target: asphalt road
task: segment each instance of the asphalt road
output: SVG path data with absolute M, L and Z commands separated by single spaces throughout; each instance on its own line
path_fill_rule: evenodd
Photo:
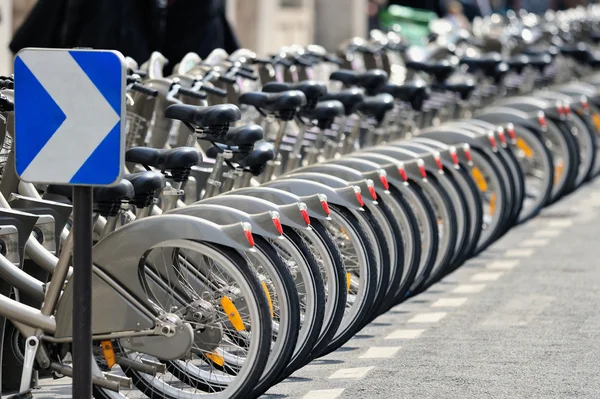
M 338 351 L 307 366 L 268 392 L 266 399 L 302 398 L 306 399 L 481 398 L 600 398 L 600 392 L 600 259 L 600 243 L 600 180 L 546 209 L 537 219 L 511 231 L 480 256 L 472 260 L 425 293 L 381 316 Z M 54 383 L 33 393 L 39 399 L 72 397 L 65 378 Z

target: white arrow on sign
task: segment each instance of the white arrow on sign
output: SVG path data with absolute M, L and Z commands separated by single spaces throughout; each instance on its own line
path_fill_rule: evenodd
M 87 75 L 67 51 L 47 51 L 43 58 L 33 52 L 22 52 L 19 56 L 24 63 L 65 114 L 66 118 L 57 130 L 20 176 L 24 181 L 70 181 L 73 177 L 120 120 L 120 116 L 114 110 Z M 51 166 L 60 161 L 61 169 Z M 60 79 L 59 76 L 67 76 L 69 79 Z

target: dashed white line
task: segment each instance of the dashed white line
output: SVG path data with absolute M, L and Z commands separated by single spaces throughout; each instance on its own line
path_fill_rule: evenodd
M 532 249 L 510 249 L 505 252 L 504 256 L 507 257 L 511 257 L 515 258 L 519 257 L 523 258 L 525 257 L 529 257 L 533 254 L 534 250 Z
M 343 393 L 344 389 L 340 388 L 341 389 L 334 389 L 316 390 L 310 391 L 301 398 L 303 399 L 335 399 L 339 397 Z
M 486 267 L 487 269 L 494 270 L 510 270 L 516 267 L 520 262 L 521 261 L 515 260 L 501 260 L 503 261 L 498 260 L 500 261 L 496 261 L 489 263 Z
M 482 292 L 485 287 L 485 284 L 463 284 L 465 285 L 460 285 L 455 288 L 452 292 L 457 294 L 478 293 Z
M 486 273 L 478 273 L 474 275 L 471 277 L 471 281 L 478 282 L 491 281 L 495 281 L 499 279 L 504 273 L 500 272 L 488 272 Z
M 553 221 L 549 221 L 548 226 L 551 227 L 559 227 L 557 228 L 569 227 L 573 225 L 573 221 L 571 220 L 551 220 Z
M 371 347 L 362 355 L 358 358 L 368 359 L 381 358 L 390 358 L 394 356 L 402 347 Z
M 348 368 L 336 370 L 328 379 L 359 379 L 365 376 L 370 370 L 375 367 L 371 366 L 370 367 Z
M 443 298 L 439 299 L 430 306 L 432 307 L 459 307 L 463 305 L 467 300 L 467 298 Z
M 384 338 L 387 340 L 402 339 L 414 339 L 419 337 L 425 330 L 423 329 L 400 329 L 393 332 Z
M 421 313 L 417 314 L 411 318 L 408 322 L 409 323 L 434 323 L 438 322 L 448 314 L 445 312 L 431 312 L 429 313 Z
M 549 239 L 527 239 L 529 240 L 525 240 L 519 244 L 520 247 L 524 247 L 525 248 L 529 247 L 533 247 L 537 248 L 545 246 L 549 243 Z
M 546 238 L 555 238 L 559 236 L 562 232 L 561 230 L 553 229 L 546 229 L 544 230 L 539 230 L 535 232 L 533 236 L 535 237 Z

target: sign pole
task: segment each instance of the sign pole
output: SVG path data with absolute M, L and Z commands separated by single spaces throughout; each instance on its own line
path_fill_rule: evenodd
M 92 271 L 93 221 L 93 187 L 81 186 L 73 186 L 73 230 L 74 234 L 73 263 L 73 342 L 72 346 L 73 356 L 73 379 L 72 394 L 74 398 L 92 398 L 92 374 L 91 367 L 93 359 L 92 354 L 92 330 L 91 326 L 92 314 Z

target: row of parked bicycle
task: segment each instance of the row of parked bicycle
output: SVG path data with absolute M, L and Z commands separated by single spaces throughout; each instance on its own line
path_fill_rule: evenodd
M 599 9 L 591 7 L 540 17 L 524 13 L 509 19 L 488 18 L 479 36 L 454 30 L 433 38 L 426 47 L 407 46 L 399 34 L 373 31 L 369 40 L 350 39 L 335 56 L 318 46 L 293 46 L 265 59 L 244 48 L 230 55 L 219 49 L 203 60 L 190 53 L 164 77 L 165 58 L 156 52 L 141 68 L 129 58 L 126 176 L 116 187 L 94 189 L 96 235 L 93 288 L 94 396 L 98 398 L 192 398 L 196 397 L 255 398 L 312 360 L 336 350 L 379 315 L 428 288 L 509 231 L 599 174 L 597 138 L 600 133 L 600 75 L 592 73 L 599 60 L 595 46 Z M 0 315 L 4 317 L 2 380 L 3 392 L 27 390 L 36 375 L 72 376 L 69 360 L 72 309 L 70 208 L 71 187 L 23 183 L 15 174 L 12 148 L 14 83 L 11 76 L 0 80 L 0 132 L 4 132 L 0 210 Z

